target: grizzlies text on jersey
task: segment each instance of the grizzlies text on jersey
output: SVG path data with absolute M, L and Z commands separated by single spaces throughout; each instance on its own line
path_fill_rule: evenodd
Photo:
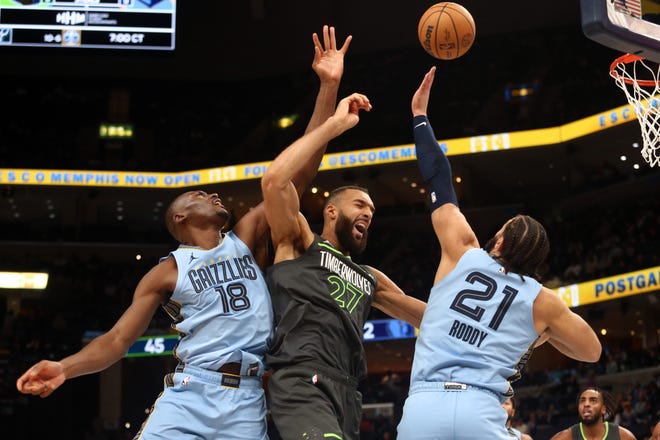
M 170 254 L 176 259 L 178 270 L 177 285 L 165 309 L 174 321 L 174 328 L 182 335 L 174 351 L 177 359 L 183 363 L 211 370 L 217 370 L 221 365 L 231 362 L 241 362 L 244 369 L 258 369 L 258 374 L 264 373 L 263 357 L 272 338 L 274 325 L 272 306 L 264 277 L 247 246 L 229 231 L 219 246 L 209 250 L 193 247 L 181 246 Z

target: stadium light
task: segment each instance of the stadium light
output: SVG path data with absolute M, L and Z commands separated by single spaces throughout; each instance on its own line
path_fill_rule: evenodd
M 48 282 L 49 274 L 40 272 L 0 272 L 0 288 L 7 289 L 38 289 L 42 290 L 46 288 Z

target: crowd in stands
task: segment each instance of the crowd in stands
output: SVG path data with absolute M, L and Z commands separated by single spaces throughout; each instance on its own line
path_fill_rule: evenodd
M 586 386 L 597 386 L 612 395 L 615 405 L 607 417 L 609 421 L 619 424 L 633 432 L 638 440 L 649 438 L 651 429 L 660 418 L 660 354 L 656 348 L 629 353 L 625 351 L 609 352 L 596 364 L 574 363 L 571 368 L 549 371 L 541 371 L 535 375 L 535 385 L 527 381 L 516 383 L 516 413 L 512 426 L 538 440 L 546 440 L 561 430 L 579 421 L 577 402 L 580 393 Z M 380 378 L 373 377 L 363 385 L 364 403 L 394 403 L 391 416 L 363 417 L 363 440 L 380 440 L 395 437 L 395 428 L 401 415 L 400 410 L 407 394 L 409 375 L 388 372 Z M 621 359 L 620 368 L 631 373 L 630 386 L 613 386 L 607 379 L 609 375 L 617 374 L 606 371 L 606 360 L 610 357 Z M 637 371 L 655 367 L 650 380 L 636 380 L 635 375 Z
M 23 298 L 19 314 L 13 314 L 11 310 L 3 312 L 0 369 L 0 415 L 22 420 L 15 416 L 34 409 L 34 400 L 18 395 L 14 387 L 15 378 L 29 365 L 42 358 L 58 359 L 74 351 L 81 345 L 84 331 L 106 331 L 129 303 L 135 283 L 153 262 L 141 260 L 126 264 L 104 262 L 99 254 L 85 260 L 79 256 L 62 254 L 60 258 L 38 262 L 36 254 L 26 259 L 50 270 L 52 283 L 47 293 L 31 299 Z M 621 205 L 615 212 L 607 208 L 578 211 L 562 220 L 572 229 L 557 235 L 549 278 L 560 284 L 587 280 L 660 265 L 660 257 L 655 250 L 658 246 L 658 217 L 652 214 L 660 209 L 657 199 L 646 199 Z M 568 371 L 532 372 L 523 376 L 518 385 L 524 387 L 553 386 L 538 397 L 521 400 L 519 417 L 530 425 L 530 432 L 541 428 L 542 422 L 553 427 L 575 415 L 570 404 L 576 395 L 568 385 L 595 375 L 607 375 L 660 365 L 656 343 L 649 342 L 650 348 L 634 353 L 618 346 L 605 352 L 599 364 L 589 367 L 582 365 Z M 365 259 L 384 270 L 410 294 L 426 299 L 432 281 L 439 250 L 428 246 L 431 241 L 422 232 L 427 218 L 426 214 L 418 220 L 419 224 L 401 226 L 397 218 L 382 222 L 374 229 Z M 619 398 L 621 408 L 617 417 L 641 431 L 648 418 L 657 418 L 658 414 L 646 414 L 630 419 L 630 411 L 643 411 L 639 400 L 646 401 L 648 408 L 660 408 L 657 403 L 657 383 L 638 385 L 644 392 L 634 389 Z M 406 390 L 405 379 L 368 385 L 365 391 L 365 402 L 377 402 L 396 394 L 396 407 L 402 403 L 400 393 Z M 567 263 L 576 256 L 573 252 L 580 247 L 596 253 L 605 262 L 597 265 L 597 270 L 566 274 Z M 373 425 L 372 437 L 364 438 L 383 439 L 394 426 L 392 418 L 380 416 L 381 420 L 364 420 L 364 426 Z M 163 313 L 157 314 L 150 328 L 152 334 L 169 333 L 169 318 Z M 614 243 L 622 243 L 624 248 L 616 258 L 612 258 Z M 371 319 L 385 318 L 373 308 Z M 630 241 L 637 246 L 630 250 L 625 247 Z M 22 265 L 27 260 L 20 258 L 15 262 Z M 86 401 L 87 408 L 98 403 Z M 79 391 L 76 398 L 85 402 Z M 78 378 L 70 386 L 78 386 Z M 631 403 L 628 411 L 625 401 Z
M 608 420 L 629 429 L 639 439 L 647 438 L 653 425 L 660 419 L 660 355 L 656 347 L 647 350 L 627 351 L 607 351 L 599 363 L 593 365 L 577 364 L 572 368 L 564 370 L 546 372 L 536 386 L 520 384 L 517 388 L 522 395 L 518 400 L 515 423 L 519 425 L 519 429 L 528 433 L 537 439 L 547 439 L 558 431 L 578 422 L 577 397 L 586 386 L 597 386 L 609 392 L 614 397 L 615 407 L 608 415 Z M 609 376 L 620 374 L 625 374 L 623 368 L 628 374 L 628 382 L 632 385 L 620 386 L 607 380 Z M 621 359 L 620 366 L 621 370 L 616 373 L 608 373 L 606 359 Z M 654 372 L 650 379 L 641 380 L 636 377 L 638 371 L 654 367 Z

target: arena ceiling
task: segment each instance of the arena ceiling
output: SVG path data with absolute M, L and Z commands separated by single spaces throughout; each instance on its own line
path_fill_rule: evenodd
M 310 36 L 327 24 L 337 27 L 340 39 L 350 32 L 354 37 L 351 52 L 360 53 L 417 46 L 417 24 L 422 13 L 435 2 L 431 1 L 404 2 L 395 0 L 363 0 L 359 1 L 339 0 L 312 2 L 301 0 L 286 0 L 275 2 L 263 0 L 250 0 L 235 2 L 206 2 L 203 7 L 197 3 L 177 2 L 177 49 L 172 54 L 117 53 L 94 57 L 94 65 L 85 65 L 87 54 L 73 50 L 66 53 L 49 51 L 3 50 L 3 58 L 10 61 L 3 64 L 3 74 L 21 74 L 42 76 L 46 74 L 103 77 L 187 78 L 216 80 L 243 79 L 282 74 L 308 67 Z M 580 12 L 579 0 L 558 0 L 542 7 L 524 0 L 505 0 L 495 4 L 481 0 L 464 0 L 460 2 L 473 14 L 477 29 L 477 37 L 535 29 L 551 29 L 578 21 Z

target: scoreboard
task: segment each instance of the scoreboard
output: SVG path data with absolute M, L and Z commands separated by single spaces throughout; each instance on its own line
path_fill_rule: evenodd
M 126 49 L 159 50 L 175 50 L 176 11 L 175 0 L 0 0 L 0 46 L 21 46 Z
M 370 342 L 397 339 L 401 339 L 416 338 L 418 331 L 415 327 L 408 323 L 400 320 L 392 319 L 384 319 L 382 320 L 372 320 L 366 322 L 363 331 L 363 338 L 364 342 Z M 129 349 L 124 357 L 137 357 L 170 355 L 179 339 L 178 335 L 157 335 L 155 336 L 147 336 L 139 338 Z M 87 341 L 99 334 L 88 334 Z

